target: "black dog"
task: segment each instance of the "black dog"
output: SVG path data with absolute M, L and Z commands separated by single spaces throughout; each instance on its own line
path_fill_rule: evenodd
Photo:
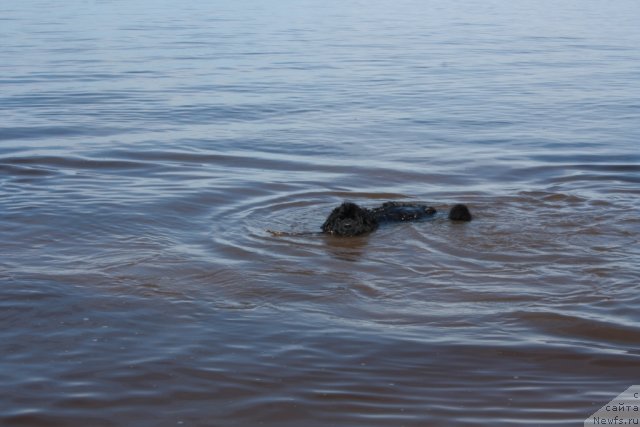
M 345 202 L 333 210 L 321 228 L 324 233 L 339 236 L 355 236 L 371 232 L 377 229 L 380 223 L 384 222 L 417 220 L 435 215 L 437 211 L 432 207 L 419 204 L 395 202 L 385 202 L 382 206 L 371 209 L 363 208 L 354 203 Z M 452 207 L 449 213 L 449 219 L 457 221 L 469 221 L 473 218 L 465 205 L 459 204 Z

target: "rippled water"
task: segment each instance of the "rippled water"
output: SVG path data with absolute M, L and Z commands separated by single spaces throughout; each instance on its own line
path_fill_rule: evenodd
M 78 1 L 27 0 L 0 4 L 0 425 L 5 426 L 295 426 L 576 425 L 640 378 L 640 201 L 640 3 L 633 1 L 352 1 Z M 373 234 L 349 239 L 315 234 L 329 212 L 344 199 L 372 207 L 386 200 L 426 201 L 443 212 L 454 202 L 468 203 L 476 219 L 459 225 L 439 216 L 431 221 L 383 226 Z

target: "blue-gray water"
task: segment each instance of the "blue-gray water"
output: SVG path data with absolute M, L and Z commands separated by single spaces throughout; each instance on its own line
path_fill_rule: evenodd
M 393 1 L 281 0 L 275 1 L 25 0 L 0 3 L 0 426 L 303 426 L 577 425 L 617 394 L 640 381 L 640 149 L 640 1 Z M 370 207 L 387 200 L 425 200 L 443 212 L 454 202 L 468 203 L 476 219 L 459 225 L 440 216 L 432 221 L 386 226 L 367 236 L 345 239 L 314 235 L 331 209 L 345 199 Z

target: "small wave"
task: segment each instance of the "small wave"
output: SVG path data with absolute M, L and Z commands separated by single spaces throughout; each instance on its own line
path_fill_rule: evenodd
M 64 169 L 95 170 L 120 170 L 148 168 L 152 165 L 148 163 L 122 160 L 101 160 L 79 157 L 40 156 L 31 156 L 29 157 L 10 157 L 0 158 L 0 165 L 4 165 L 9 168 L 14 167 L 24 166 L 32 168 L 43 168 L 51 170 Z
M 99 127 L 93 126 L 89 127 L 73 126 L 33 126 L 31 127 L 20 127 L 0 128 L 0 141 L 4 141 L 30 139 L 46 139 L 54 137 L 89 136 L 105 136 L 114 135 L 125 131 L 117 128 Z
M 640 341 L 640 328 L 620 318 L 615 319 L 610 315 L 602 319 L 596 318 L 589 314 L 587 309 L 584 313 L 575 313 L 565 309 L 562 313 L 546 311 L 519 311 L 511 313 L 509 317 L 515 321 L 522 322 L 534 331 L 548 337 L 556 337 L 567 340 L 587 342 L 596 347 L 601 347 L 605 348 L 615 346 L 626 351 L 630 346 L 639 350 L 638 345 Z

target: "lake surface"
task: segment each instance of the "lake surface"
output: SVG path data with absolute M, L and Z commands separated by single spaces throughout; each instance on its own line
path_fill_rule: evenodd
M 78 1 L 27 0 L 0 4 L 0 426 L 287 426 L 576 425 L 640 379 L 640 1 L 601 1 L 310 1 Z M 388 200 L 426 202 L 440 210 L 434 220 L 384 226 L 366 237 L 340 238 L 316 234 L 328 213 L 345 199 L 370 207 Z M 446 220 L 446 209 L 458 201 L 470 205 L 475 221 L 461 224 Z

